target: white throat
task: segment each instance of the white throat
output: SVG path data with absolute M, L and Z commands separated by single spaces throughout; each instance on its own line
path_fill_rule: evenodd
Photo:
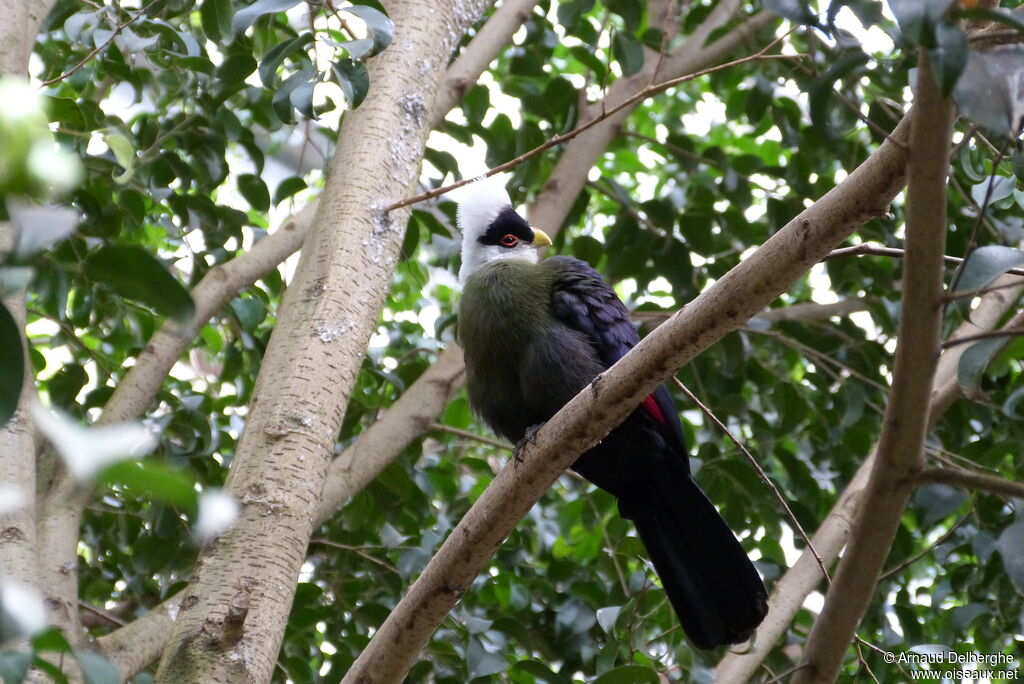
M 510 249 L 496 245 L 482 245 L 474 239 L 467 239 L 464 233 L 462 251 L 462 263 L 459 273 L 459 281 L 464 285 L 469 277 L 489 262 L 500 260 L 516 260 L 531 263 L 537 263 L 539 258 L 538 252 L 533 246 L 524 243 Z

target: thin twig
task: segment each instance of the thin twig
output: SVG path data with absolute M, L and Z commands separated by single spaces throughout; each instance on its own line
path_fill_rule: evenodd
M 159 0 L 152 0 L 148 4 L 141 8 L 136 15 L 123 24 L 116 26 L 108 39 L 94 49 L 81 61 L 69 70 L 59 76 L 52 79 L 40 82 L 42 86 L 49 86 L 71 76 L 79 70 L 99 53 L 109 46 L 112 41 L 126 28 L 144 16 L 146 11 Z
M 806 533 L 787 503 L 785 499 L 754 457 L 728 427 L 677 378 L 673 378 L 678 388 L 713 422 L 718 426 L 741 451 L 746 457 L 760 478 L 770 489 L 785 511 L 789 520 L 804 540 L 809 550 L 815 558 L 827 583 L 831 582 L 830 576 L 820 556 L 814 548 L 810 538 Z
M 500 440 L 493 439 L 473 432 L 435 422 L 431 424 L 430 429 L 434 431 L 444 432 L 492 446 L 505 450 L 512 450 L 512 445 Z
M 902 571 L 933 551 L 937 547 L 952 537 L 960 526 L 969 519 L 970 513 L 962 517 L 956 522 L 942 535 L 933 542 L 917 553 L 902 561 L 879 575 L 879 581 L 883 580 Z
M 826 261 L 853 256 L 869 255 L 874 256 L 885 256 L 899 258 L 905 257 L 905 250 L 898 248 L 886 247 L 869 243 L 864 243 L 857 245 L 839 248 L 832 251 L 821 260 Z M 945 262 L 957 265 L 961 264 L 965 259 L 948 255 L 943 256 Z M 1024 276 L 1024 269 L 1008 269 L 1005 273 Z
M 376 564 L 386 569 L 391 572 L 398 574 L 398 570 L 392 565 L 365 552 L 360 547 L 338 543 L 324 538 L 311 538 L 310 545 L 315 543 L 352 552 L 358 555 L 368 561 Z
M 941 349 L 946 349 L 963 344 L 971 343 L 980 340 L 1003 337 L 1024 335 L 1024 327 L 1014 327 L 998 330 L 982 332 L 945 341 L 941 345 Z
M 943 483 L 971 489 L 978 489 L 1011 497 L 1024 498 L 1024 483 L 1012 481 L 1002 477 L 993 476 L 965 469 L 947 468 L 928 466 L 921 470 L 917 477 L 920 483 Z
M 607 110 L 564 134 L 557 134 L 544 143 L 509 161 L 492 168 L 477 177 L 455 182 L 394 203 L 384 209 L 388 212 L 442 195 L 473 182 L 479 178 L 491 176 L 514 168 L 549 149 L 572 139 L 606 119 L 638 102 L 685 82 L 739 65 L 755 61 L 775 59 L 799 59 L 807 56 L 803 54 L 789 55 L 770 55 L 765 52 L 776 45 L 778 38 L 760 51 L 752 55 L 665 81 L 655 85 L 647 86 L 617 105 Z
M 976 245 L 977 237 L 989 206 L 995 187 L 995 182 L 998 177 L 997 171 L 1004 158 L 1011 140 L 1008 136 L 998 153 L 997 157 L 993 162 L 992 172 L 987 185 L 984 199 L 979 208 L 979 212 L 969 239 L 965 259 L 974 251 Z M 954 276 L 950 289 L 955 291 L 964 271 L 962 264 Z
M 102 619 L 120 627 L 124 627 L 127 623 L 126 621 L 107 611 L 94 606 L 83 600 L 78 600 L 78 607 L 99 617 Z

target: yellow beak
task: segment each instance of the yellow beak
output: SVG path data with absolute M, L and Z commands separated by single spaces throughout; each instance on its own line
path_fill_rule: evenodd
M 531 227 L 534 233 L 534 238 L 532 245 L 537 248 L 553 245 L 551 239 L 545 232 L 538 228 Z

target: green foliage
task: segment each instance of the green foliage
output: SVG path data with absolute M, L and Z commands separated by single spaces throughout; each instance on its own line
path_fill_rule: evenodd
M 167 316 L 188 322 L 195 308 L 186 288 L 247 251 L 322 185 L 323 175 L 294 160 L 321 162 L 306 126 L 332 139 L 339 120 L 374 88 L 364 61 L 388 46 L 394 27 L 371 3 L 339 8 L 284 0 L 156 2 L 151 11 L 60 2 L 36 48 L 37 80 L 47 81 L 45 115 L 0 151 L 0 161 L 18 142 L 21 158 L 39 137 L 81 160 L 82 180 L 58 192 L 24 168 L 0 179 L 3 193 L 72 206 L 77 231 L 48 234 L 0 263 L 0 286 L 28 295 L 28 370 L 41 396 L 83 422 L 94 420 Z M 791 21 L 825 26 L 797 29 L 785 42 L 805 60 L 754 62 L 701 77 L 641 103 L 599 162 L 561 227 L 556 248 L 599 267 L 646 321 L 682 307 L 858 166 L 899 120 L 917 44 L 929 47 L 942 84 L 956 93 L 964 114 L 1000 136 L 1016 132 L 1018 105 L 1001 88 L 1018 57 L 968 52 L 944 2 L 928 0 L 893 2 L 894 24 L 873 0 L 836 0 L 820 19 L 801 1 L 777 0 L 764 4 Z M 613 498 L 567 475 L 529 513 L 434 635 L 409 681 L 616 682 L 704 679 L 723 653 L 697 653 L 687 645 L 630 524 L 619 518 Z M 854 257 L 824 262 L 777 301 L 777 305 L 862 298 L 868 310 L 853 317 L 771 323 L 757 319 L 696 358 L 679 376 L 746 443 L 809 532 L 823 520 L 879 435 L 899 315 L 900 262 L 884 257 Z M 81 601 L 131 620 L 180 590 L 192 572 L 197 491 L 223 486 L 291 269 L 287 264 L 261 278 L 205 323 L 145 414 L 161 438 L 151 458 L 104 469 L 83 523 L 78 557 Z M 296 681 L 338 682 L 404 591 L 511 454 L 457 432 L 485 433 L 460 393 L 438 419 L 446 427 L 415 443 L 315 533 L 279 656 L 278 675 Z M 666 39 L 640 2 L 573 0 L 539 4 L 507 50 L 432 138 L 423 181 L 433 186 L 461 177 L 457 143 L 474 144 L 489 166 L 508 161 L 585 120 L 582 108 L 682 39 Z M 906 514 L 876 600 L 858 631 L 863 641 L 889 651 L 936 643 L 984 653 L 1013 652 L 1022 608 L 1022 540 L 1017 503 L 935 486 L 919 490 Z M 457 295 L 453 204 L 443 201 L 413 210 L 400 262 L 338 436 L 338 451 L 356 441 L 451 343 Z M 969 291 L 1021 263 L 1021 159 L 998 154 L 1003 142 L 961 121 L 949 197 L 948 254 L 970 258 L 960 274 L 950 267 L 946 285 Z M 1012 476 L 1023 468 L 1020 345 L 998 340 L 970 345 L 959 370 L 972 399 L 955 403 L 931 436 L 929 457 Z M 727 436 L 679 397 L 696 476 L 772 583 L 803 547 L 791 523 Z M 13 413 L 25 356 L 10 312 L 0 307 L 0 422 Z M 536 198 L 562 153 L 555 147 L 514 168 L 510 187 L 518 204 Z M 889 214 L 866 223 L 853 240 L 901 247 L 903 207 L 899 199 Z M 903 677 L 879 652 L 849 657 L 843 676 Z M 852 21 L 899 38 L 876 51 L 844 30 Z M 771 673 L 795 666 L 791 650 L 763 643 Z M 802 609 L 781 643 L 802 645 L 814 616 Z M 91 654 L 75 653 L 90 681 L 105 681 L 110 671 Z M 0 676 L 16 679 L 28 664 L 23 655 L 0 654 Z M 36 652 L 71 651 L 63 637 L 47 633 L 33 642 Z M 684 6 L 684 35 L 708 15 L 710 3 Z M 970 317 L 967 301 L 948 308 L 946 332 Z M 116 626 L 100 619 L 91 634 L 106 634 Z M 743 3 L 743 17 L 763 6 Z

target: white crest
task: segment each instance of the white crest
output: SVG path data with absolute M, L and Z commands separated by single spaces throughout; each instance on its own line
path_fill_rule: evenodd
M 483 234 L 491 223 L 502 210 L 513 205 L 505 188 L 506 177 L 503 173 L 488 177 L 482 177 L 454 192 L 453 196 L 458 204 L 457 217 L 458 226 L 463 235 L 464 241 L 468 237 L 476 238 Z

